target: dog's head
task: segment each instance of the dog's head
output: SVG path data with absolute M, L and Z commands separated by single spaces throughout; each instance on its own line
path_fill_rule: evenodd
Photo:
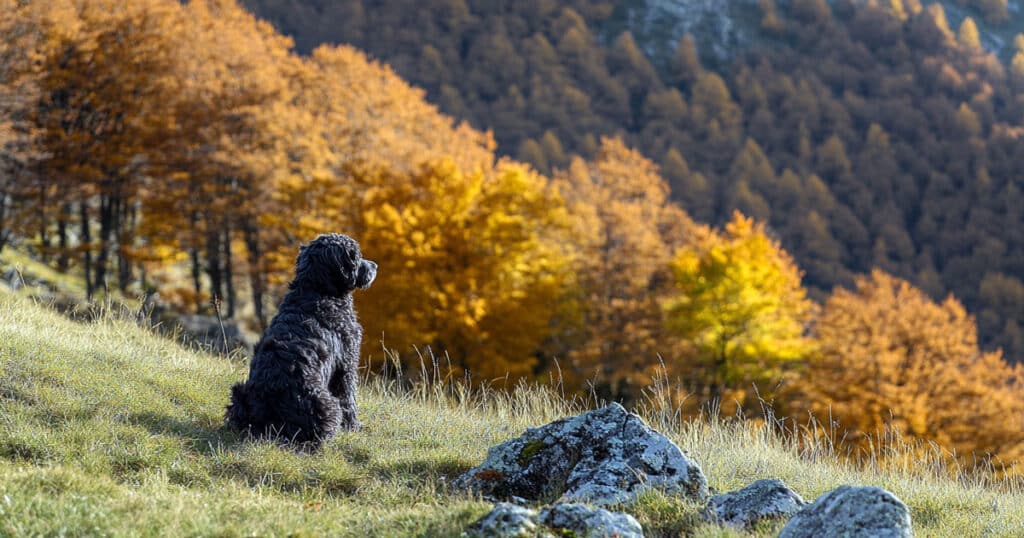
M 376 277 L 377 265 L 373 262 L 362 258 L 360 247 L 354 239 L 342 234 L 324 234 L 307 244 L 301 246 L 296 262 L 295 278 L 292 284 L 292 288 L 301 286 L 308 287 L 325 295 L 341 296 L 356 289 L 367 289 Z

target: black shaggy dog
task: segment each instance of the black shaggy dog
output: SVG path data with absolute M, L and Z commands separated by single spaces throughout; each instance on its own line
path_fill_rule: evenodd
M 341 429 L 359 429 L 355 400 L 358 358 L 362 334 L 353 306 L 352 290 L 368 288 L 376 276 L 376 263 L 362 259 L 358 243 L 350 237 L 339 234 L 326 234 L 301 247 L 296 261 L 295 276 L 277 314 L 255 349 L 248 380 L 231 387 L 231 403 L 227 406 L 226 419 L 231 426 L 259 437 L 273 437 L 315 449 Z

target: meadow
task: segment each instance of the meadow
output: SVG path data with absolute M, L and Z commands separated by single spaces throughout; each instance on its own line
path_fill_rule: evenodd
M 185 347 L 114 313 L 86 323 L 73 321 L 27 298 L 0 291 L 0 536 L 455 536 L 489 509 L 490 504 L 446 486 L 455 477 L 482 460 L 488 447 L 537 425 L 597 404 L 581 400 L 568 401 L 550 388 L 525 384 L 510 392 L 468 388 L 458 382 L 435 380 L 409 384 L 366 376 L 359 397 L 363 431 L 340 435 L 318 455 L 299 454 L 271 443 L 248 441 L 222 426 L 228 386 L 246 374 L 245 356 L 220 357 Z M 839 459 L 828 444 L 768 425 L 738 420 L 681 420 L 655 389 L 638 411 L 653 426 L 664 432 L 701 464 L 713 488 L 725 492 L 761 478 L 779 477 L 809 500 L 841 484 L 874 484 L 893 491 L 910 506 L 918 536 L 1020 536 L 1024 531 L 1024 493 L 1017 486 L 980 475 L 954 472 L 896 442 L 888 448 L 890 457 L 853 463 Z M 637 515 L 648 536 L 742 536 L 700 521 L 698 504 L 650 493 L 623 509 Z M 778 527 L 770 526 L 753 530 L 755 536 L 772 536 Z

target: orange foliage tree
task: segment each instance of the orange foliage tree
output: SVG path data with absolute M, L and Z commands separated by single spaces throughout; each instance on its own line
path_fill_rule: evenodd
M 683 211 L 668 200 L 669 189 L 654 164 L 619 139 L 602 139 L 600 153 L 591 163 L 578 159 L 556 176 L 555 183 L 566 200 L 574 220 L 578 256 L 575 260 L 575 270 L 579 278 L 579 303 L 583 305 L 581 329 L 574 334 L 567 334 L 563 343 L 570 366 L 566 371 L 573 383 L 581 384 L 591 380 L 603 396 L 626 398 L 637 396 L 640 389 L 648 384 L 659 368 L 659 354 L 671 352 L 670 335 L 664 330 L 659 302 L 666 289 L 668 263 L 672 252 L 690 241 L 697 227 Z
M 909 439 L 935 442 L 955 452 L 969 463 L 973 457 L 997 456 L 1009 462 L 1024 456 L 1024 369 L 1007 365 L 998 354 L 979 351 L 974 320 L 952 296 L 937 304 L 907 282 L 876 270 L 868 277 L 858 277 L 855 290 L 838 289 L 831 295 L 814 327 L 821 349 L 809 363 L 804 384 L 808 405 L 818 417 L 832 417 L 853 442 L 865 447 L 871 437 L 893 429 Z

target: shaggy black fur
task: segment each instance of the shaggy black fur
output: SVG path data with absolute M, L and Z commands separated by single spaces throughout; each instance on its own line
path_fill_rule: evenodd
M 368 288 L 376 276 L 376 263 L 362 259 L 358 242 L 342 234 L 326 234 L 301 247 L 296 261 L 295 276 L 277 314 L 255 349 L 248 380 L 231 388 L 231 403 L 227 406 L 226 419 L 231 426 L 260 437 L 275 437 L 282 441 L 298 443 L 315 449 L 341 429 L 359 429 L 355 399 L 358 359 L 362 334 L 353 306 L 352 290 Z

